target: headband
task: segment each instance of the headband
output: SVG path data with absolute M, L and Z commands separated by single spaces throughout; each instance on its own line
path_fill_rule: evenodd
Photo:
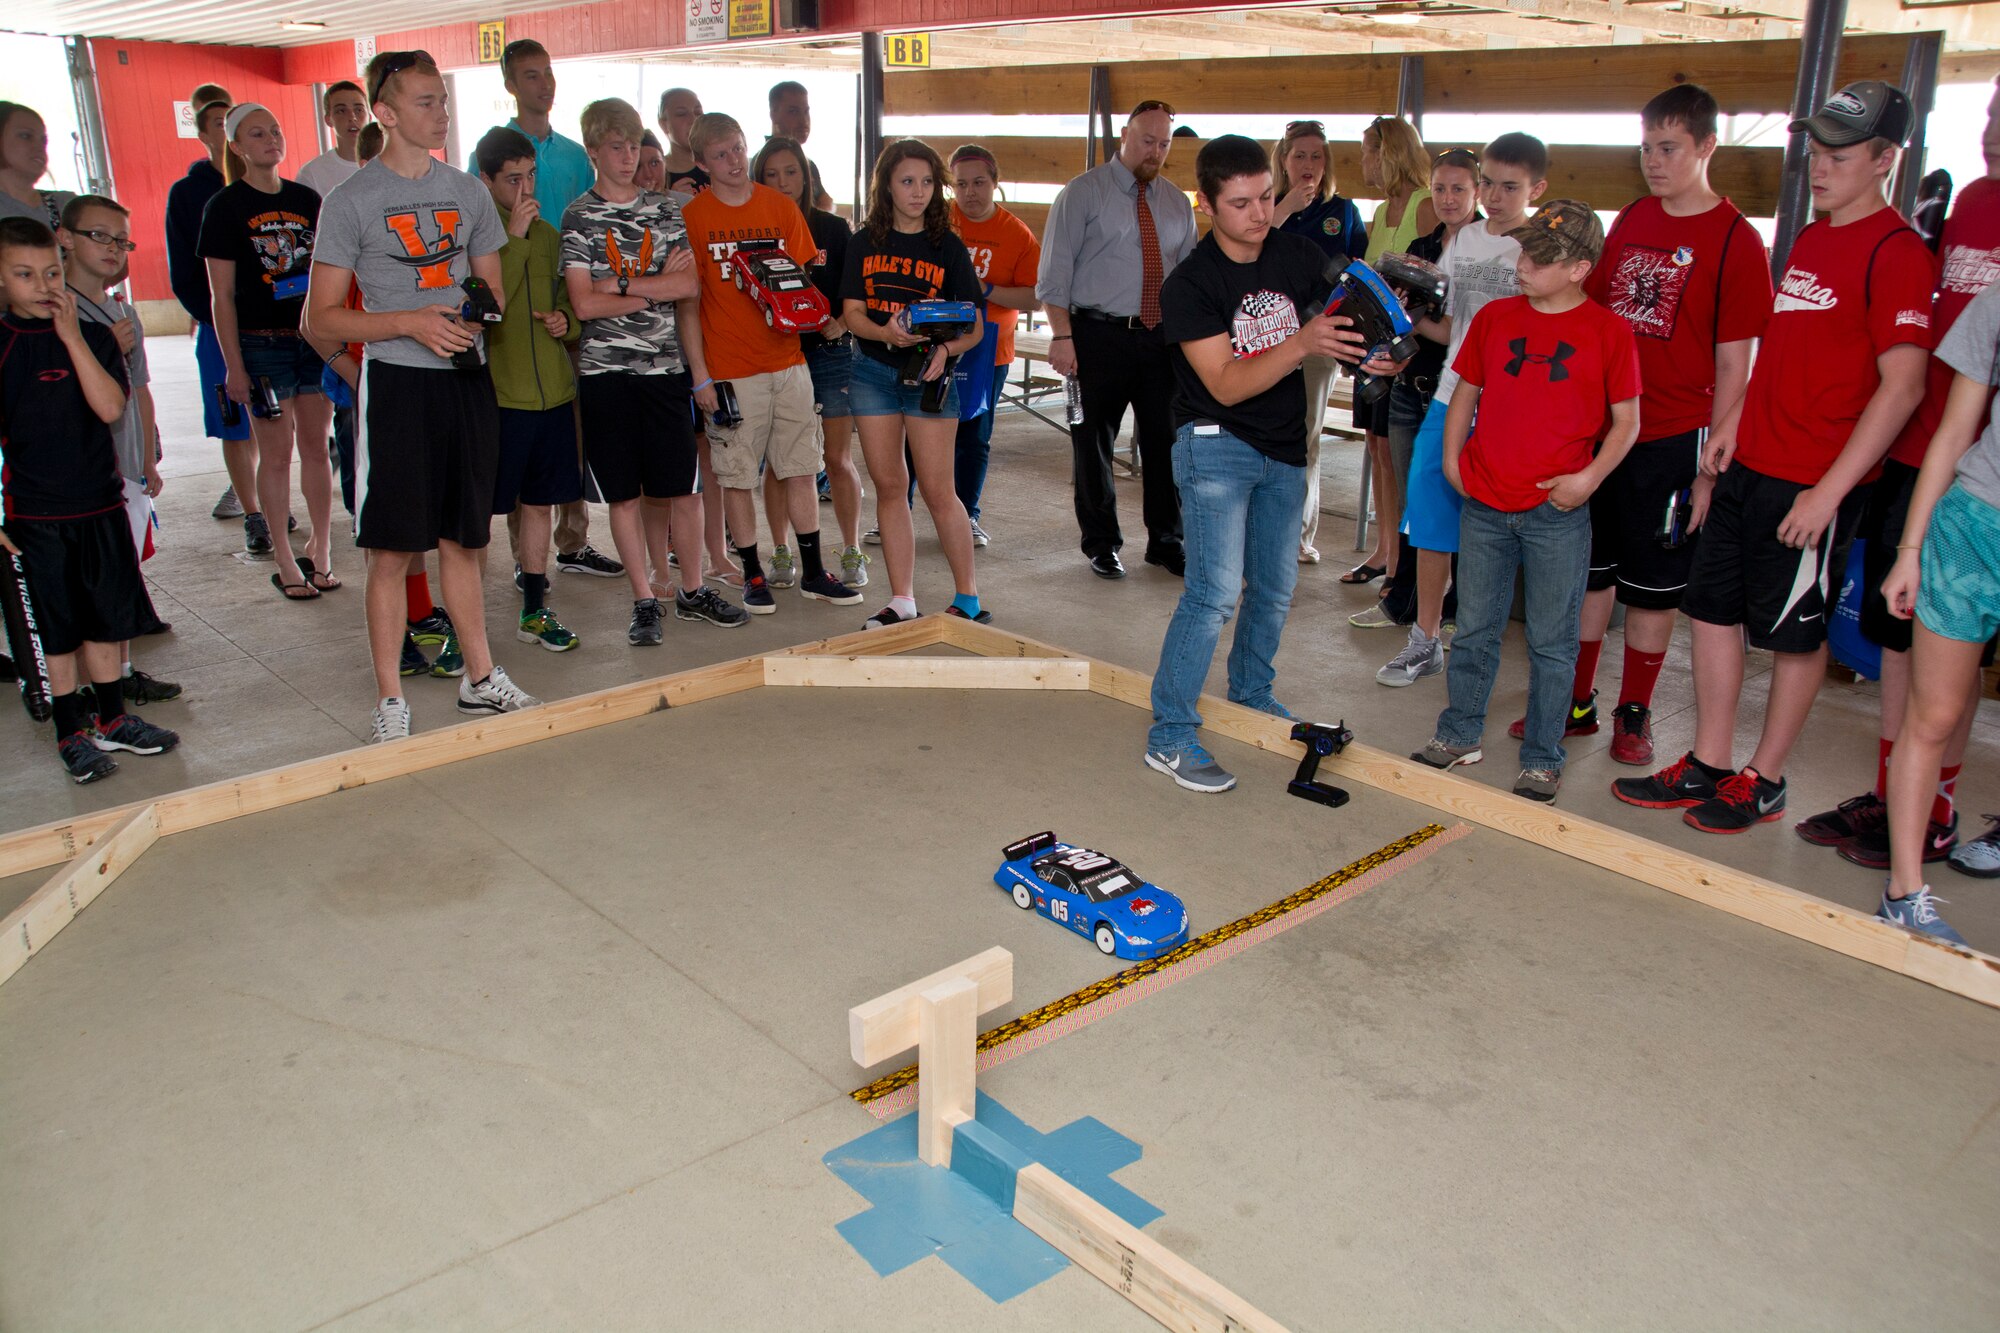
M 230 110 L 225 119 L 225 137 L 231 140 L 235 138 L 238 130 L 243 122 L 251 113 L 268 110 L 261 104 L 249 102 L 236 105 Z

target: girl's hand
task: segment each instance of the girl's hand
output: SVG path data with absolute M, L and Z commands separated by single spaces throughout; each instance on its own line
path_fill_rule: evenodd
M 1881 594 L 1891 614 L 1905 620 L 1912 619 L 1920 581 L 1920 552 L 1913 547 L 1899 550 L 1894 566 L 1881 587 Z
M 249 401 L 250 381 L 246 371 L 239 368 L 227 371 L 225 379 L 225 391 L 228 398 L 235 403 L 247 405 Z
M 920 379 L 926 382 L 937 380 L 943 372 L 947 354 L 944 345 L 935 346 L 927 360 L 925 368 Z

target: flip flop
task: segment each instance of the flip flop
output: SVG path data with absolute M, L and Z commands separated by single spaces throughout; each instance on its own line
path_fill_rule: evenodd
M 1382 577 L 1387 573 L 1386 569 L 1363 563 L 1339 577 L 1339 582 L 1350 585 L 1363 585 Z
M 285 584 L 280 573 L 275 572 L 270 575 L 270 582 L 287 600 L 296 601 L 314 600 L 321 596 L 321 592 L 307 583 Z
M 947 607 L 945 614 L 983 624 L 990 622 L 993 618 L 992 613 L 987 609 L 983 607 L 977 616 L 967 616 L 965 612 L 954 605 Z
M 312 587 L 321 592 L 328 592 L 337 590 L 344 586 L 342 580 L 328 572 L 319 572 L 309 557 L 299 557 L 297 561 L 302 573 Z

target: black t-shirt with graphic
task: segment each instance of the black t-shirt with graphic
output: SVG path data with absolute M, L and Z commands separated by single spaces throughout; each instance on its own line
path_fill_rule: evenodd
M 205 207 L 197 247 L 198 256 L 235 261 L 234 305 L 239 330 L 292 330 L 298 328 L 321 205 L 320 194 L 294 181 L 281 181 L 279 191 L 270 195 L 240 180 L 225 187 Z
M 110 427 L 91 409 L 77 377 L 73 359 L 48 320 L 28 319 L 0 312 L 0 453 L 4 453 L 4 509 L 6 521 L 79 517 L 120 508 L 125 500 Z M 126 384 L 126 363 L 109 328 L 85 321 L 80 327 L 86 345 L 123 388 Z
M 834 318 L 839 318 L 841 311 L 840 287 L 845 273 L 846 252 L 853 235 L 846 220 L 837 215 L 814 208 L 805 210 L 808 227 L 820 252 L 819 258 L 807 269 L 811 280 L 828 302 Z M 825 345 L 827 341 L 816 333 L 800 334 L 802 348 L 809 353 Z
M 954 233 L 947 233 L 940 244 L 932 244 L 924 233 L 903 233 L 892 230 L 879 246 L 865 227 L 851 237 L 839 289 L 842 299 L 863 301 L 869 318 L 877 325 L 886 325 L 894 314 L 913 302 L 932 300 L 967 301 L 983 310 L 983 286 L 964 244 Z M 910 353 L 878 341 L 862 340 L 859 345 L 866 353 L 887 364 L 900 366 Z
M 665 186 L 667 192 L 685 194 L 691 196 L 709 188 L 711 181 L 709 173 L 697 165 L 684 170 L 668 169 Z
M 1236 358 L 1258 355 L 1279 345 L 1299 329 L 1303 312 L 1323 302 L 1332 290 L 1324 276 L 1325 259 L 1317 244 L 1301 236 L 1271 231 L 1254 263 L 1239 264 L 1225 256 L 1211 232 L 1167 277 L 1161 289 L 1162 333 L 1168 343 L 1178 388 L 1174 403 L 1176 426 L 1197 420 L 1215 422 L 1269 458 L 1295 466 L 1304 467 L 1305 382 L 1302 369 L 1295 369 L 1263 393 L 1228 407 L 1213 399 L 1180 346 L 1228 333 Z

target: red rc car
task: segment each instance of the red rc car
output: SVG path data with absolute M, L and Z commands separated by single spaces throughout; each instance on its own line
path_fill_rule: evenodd
M 800 265 L 784 252 L 782 242 L 776 239 L 752 239 L 739 242 L 730 259 L 730 277 L 737 288 L 748 293 L 763 313 L 767 326 L 786 333 L 812 332 L 823 326 L 832 315 L 827 301 Z

